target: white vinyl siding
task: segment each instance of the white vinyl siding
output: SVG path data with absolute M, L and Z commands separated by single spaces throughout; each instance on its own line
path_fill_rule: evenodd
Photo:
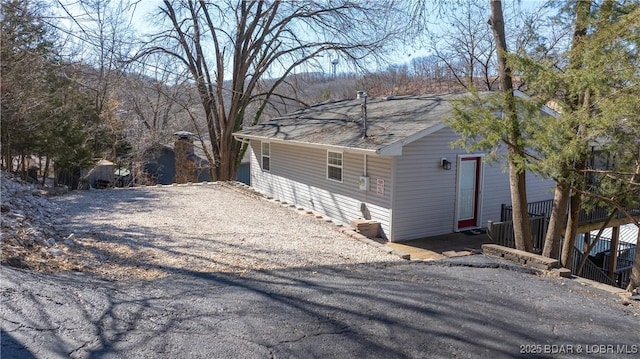
M 447 127 L 403 147 L 402 156 L 395 158 L 395 184 L 393 198 L 393 211 L 391 241 L 402 241 L 450 233 L 455 229 L 457 159 L 458 155 L 468 155 L 465 151 L 459 148 L 451 148 L 450 143 L 458 137 L 451 129 Z M 488 220 L 499 220 L 501 203 L 511 203 L 508 175 L 503 164 L 482 162 L 482 176 L 479 187 L 482 204 L 479 210 L 480 226 L 485 227 Z M 529 174 L 527 178 L 528 202 L 552 198 L 553 194 L 548 191 L 553 185 L 553 181 L 541 179 Z M 442 157 L 452 162 L 451 170 L 441 169 Z
M 461 151 L 452 149 L 449 144 L 454 137 L 446 128 L 403 147 L 402 156 L 396 158 L 395 165 L 395 177 L 393 223 L 391 241 L 401 241 L 453 232 L 455 214 L 456 178 L 456 154 Z M 452 163 L 451 170 L 445 170 L 441 168 L 442 158 L 446 158 Z
M 270 171 L 270 143 L 268 142 L 262 142 L 261 147 L 261 167 L 263 171 Z
M 388 157 L 342 152 L 342 182 L 327 180 L 328 153 L 325 149 L 275 142 L 270 142 L 270 172 L 261 171 L 262 146 L 260 141 L 251 141 L 251 184 L 257 190 L 272 197 L 325 214 L 339 223 L 348 224 L 353 218 L 368 218 L 381 222 L 383 237 L 395 242 L 450 233 L 455 231 L 456 187 L 458 156 L 468 154 L 462 149 L 450 147 L 450 143 L 458 137 L 450 128 L 445 128 L 402 147 L 402 156 Z M 482 204 L 479 210 L 479 225 L 485 227 L 488 220 L 499 220 L 501 203 L 511 204 L 508 175 L 503 163 L 483 163 L 479 190 Z M 528 202 L 553 198 L 553 181 L 527 174 Z M 363 174 L 369 178 L 369 186 L 365 191 L 359 188 L 360 178 Z M 453 163 L 450 170 L 442 169 L 442 157 Z
M 327 178 L 331 180 L 336 180 L 334 181 L 342 182 L 343 158 L 343 154 L 339 152 L 327 151 Z
M 261 158 L 261 142 L 253 140 L 251 144 L 251 184 L 256 190 L 280 200 L 296 204 L 302 207 L 322 213 L 334 219 L 336 223 L 347 224 L 353 219 L 365 218 L 365 214 L 372 219 L 380 222 L 384 236 L 388 236 L 390 225 L 391 168 L 392 159 L 370 155 L 366 156 L 366 173 L 370 180 L 370 191 L 359 190 L 359 181 L 365 170 L 365 155 L 346 152 L 342 152 L 342 182 L 328 181 L 326 172 L 327 162 L 327 150 L 272 142 L 270 143 L 271 157 L 271 172 L 262 172 L 257 165 Z

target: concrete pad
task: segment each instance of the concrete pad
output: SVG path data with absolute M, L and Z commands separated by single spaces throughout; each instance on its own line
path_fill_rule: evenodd
M 445 256 L 439 253 L 421 248 L 408 245 L 403 243 L 391 242 L 387 242 L 386 246 L 390 247 L 398 251 L 409 254 L 411 260 L 439 260 L 445 258 Z

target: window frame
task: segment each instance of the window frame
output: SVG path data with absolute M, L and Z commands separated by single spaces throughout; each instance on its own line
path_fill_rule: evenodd
M 266 172 L 270 172 L 271 167 L 271 163 L 270 158 L 271 160 L 271 155 L 270 142 L 266 141 L 262 141 L 261 144 L 261 167 L 262 171 Z M 265 144 L 268 150 L 268 154 L 266 156 L 264 151 L 265 147 Z M 266 169 L 265 168 L 265 157 L 268 161 L 268 165 Z
M 327 150 L 326 163 L 326 178 L 329 180 L 342 183 L 343 182 L 344 174 L 344 157 L 343 152 Z M 340 179 L 332 178 L 329 176 L 330 172 L 329 173 L 329 168 L 338 168 L 340 171 Z M 340 158 L 340 165 L 330 163 L 330 155 L 332 154 L 339 154 Z

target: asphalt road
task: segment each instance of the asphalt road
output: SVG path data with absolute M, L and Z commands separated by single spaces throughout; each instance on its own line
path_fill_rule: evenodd
M 567 279 L 544 278 L 503 262 L 477 255 L 440 262 L 395 262 L 343 266 L 303 267 L 250 273 L 246 275 L 218 274 L 178 271 L 167 277 L 151 281 L 113 282 L 97 279 L 86 274 L 41 274 L 4 267 L 1 274 L 2 358 L 403 358 L 612 357 L 639 358 L 640 326 L 637 307 L 624 306 L 616 296 Z

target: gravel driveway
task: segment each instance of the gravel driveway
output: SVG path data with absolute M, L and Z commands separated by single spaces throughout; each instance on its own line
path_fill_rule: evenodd
M 398 257 L 357 241 L 337 231 L 335 225 L 305 214 L 304 211 L 261 198 L 240 186 L 216 184 L 202 184 L 187 186 L 171 186 L 77 192 L 58 199 L 68 217 L 63 231 L 73 234 L 72 238 L 82 250 L 78 252 L 86 270 L 114 280 L 156 278 L 178 271 L 245 273 L 253 271 L 309 266 L 340 265 L 385 261 L 402 261 Z
M 637 358 L 640 352 L 640 323 L 637 305 L 622 301 L 619 297 L 572 280 L 542 277 L 525 268 L 480 255 L 430 262 L 405 261 L 349 238 L 335 230 L 333 226 L 276 203 L 242 194 L 221 185 L 204 185 L 79 192 L 58 199 L 70 214 L 64 227 L 75 234 L 67 242 L 78 242 L 66 254 L 84 262 L 84 272 L 47 274 L 3 267 L 0 279 L 0 308 L 1 356 L 9 358 L 367 358 L 503 358 L 524 357 L 547 358 Z

